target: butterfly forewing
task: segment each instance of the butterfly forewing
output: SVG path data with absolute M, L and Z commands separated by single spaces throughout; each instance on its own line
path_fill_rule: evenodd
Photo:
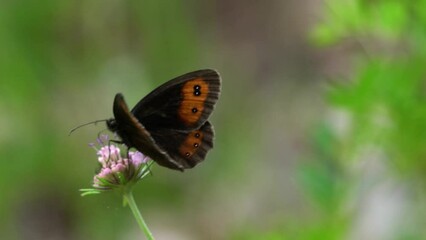
M 150 131 L 160 129 L 191 130 L 200 128 L 210 115 L 219 97 L 221 84 L 219 75 L 215 70 L 201 70 L 189 73 L 171 80 L 160 86 L 145 97 L 131 110 L 132 114 Z

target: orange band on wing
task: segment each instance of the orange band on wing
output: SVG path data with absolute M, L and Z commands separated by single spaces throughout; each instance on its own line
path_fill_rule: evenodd
M 201 131 L 197 130 L 190 133 L 183 143 L 181 145 L 179 149 L 179 151 L 182 157 L 189 158 L 195 153 L 200 146 L 202 142 L 203 137 L 203 133 Z
M 209 88 L 208 83 L 201 78 L 196 78 L 198 79 L 191 80 L 185 83 L 182 88 L 181 92 L 183 98 L 178 111 L 178 114 L 181 120 L 187 125 L 192 125 L 198 121 L 202 115 L 204 108 L 204 103 L 207 98 L 209 92 Z

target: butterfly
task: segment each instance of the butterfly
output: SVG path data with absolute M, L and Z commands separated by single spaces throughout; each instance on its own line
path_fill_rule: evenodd
M 139 101 L 130 112 L 121 92 L 116 94 L 113 104 L 113 112 L 114 118 L 108 119 L 106 123 L 109 130 L 116 133 L 128 148 L 135 148 L 152 159 L 161 166 L 180 171 L 193 167 L 204 160 L 209 150 L 213 148 L 214 129 L 212 125 L 208 120 L 220 95 L 221 89 L 221 79 L 219 73 L 214 70 L 207 69 L 191 72 L 175 78 L 161 85 Z

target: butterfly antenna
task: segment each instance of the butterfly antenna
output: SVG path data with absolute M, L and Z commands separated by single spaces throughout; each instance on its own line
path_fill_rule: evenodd
M 106 119 L 102 120 L 98 120 L 90 122 L 83 124 L 80 125 L 70 130 L 69 134 L 67 135 L 69 136 L 76 130 L 82 127 L 92 124 L 96 124 L 100 122 L 105 122 L 108 120 Z

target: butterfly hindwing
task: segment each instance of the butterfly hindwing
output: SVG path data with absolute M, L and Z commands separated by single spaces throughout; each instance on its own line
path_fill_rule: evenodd
M 187 131 L 172 131 L 162 130 L 151 132 L 152 136 L 160 147 L 166 151 L 173 159 L 185 168 L 191 168 L 200 162 L 203 161 L 208 151 L 213 147 L 213 143 L 214 131 L 212 125 L 207 121 L 198 129 Z
M 206 70 L 201 70 L 189 73 L 173 79 L 158 87 L 145 97 L 132 109 L 131 113 L 150 131 L 157 129 L 191 130 L 201 127 L 210 115 L 219 97 L 221 83 L 219 74 L 213 70 L 208 69 Z

